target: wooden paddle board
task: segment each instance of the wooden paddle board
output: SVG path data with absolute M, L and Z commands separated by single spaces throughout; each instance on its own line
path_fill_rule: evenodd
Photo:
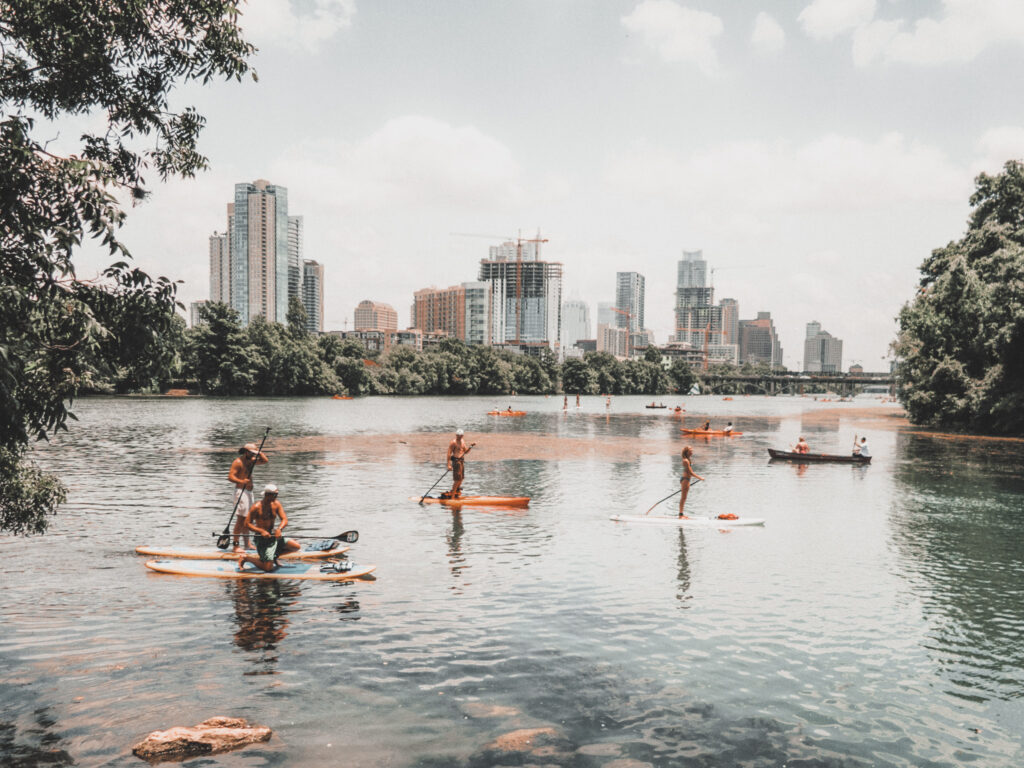
M 321 572 L 321 563 L 297 561 L 281 563 L 277 569 L 271 572 L 264 572 L 247 563 L 240 572 L 236 563 L 208 560 L 152 560 L 145 563 L 147 568 L 160 573 L 188 576 L 208 577 L 230 579 L 284 579 L 330 581 L 349 581 L 367 576 L 376 569 L 375 565 L 364 566 L 354 565 L 349 572 Z
M 135 549 L 136 554 L 160 558 L 172 558 L 194 560 L 237 560 L 240 555 L 229 550 L 222 550 L 211 547 L 170 547 L 140 546 Z M 324 559 L 340 555 L 348 551 L 351 547 L 338 545 L 333 548 L 325 550 L 307 550 L 301 549 L 295 552 L 281 555 L 279 560 L 305 560 Z M 256 551 L 250 551 L 251 555 Z
M 766 521 L 762 518 L 750 518 L 744 517 L 736 519 L 723 519 L 703 517 L 689 517 L 681 518 L 677 516 L 653 515 L 644 516 L 614 515 L 609 518 L 615 522 L 634 523 L 640 523 L 656 525 L 683 527 L 708 527 L 717 528 L 751 526 L 763 526 Z

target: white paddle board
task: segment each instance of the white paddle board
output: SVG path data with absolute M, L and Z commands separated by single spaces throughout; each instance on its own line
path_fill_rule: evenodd
M 745 517 L 734 519 L 724 519 L 701 517 L 687 517 L 681 518 L 677 516 L 651 515 L 646 516 L 638 515 L 633 516 L 627 515 L 614 515 L 609 518 L 615 522 L 636 523 L 642 523 L 655 525 L 693 527 L 708 527 L 717 528 L 751 526 L 763 526 L 766 521 L 762 518 L 749 518 Z
M 321 571 L 322 563 L 297 561 L 282 563 L 274 571 L 265 572 L 248 563 L 242 570 L 238 569 L 237 563 L 209 560 L 152 560 L 145 563 L 146 567 L 160 573 L 191 576 L 233 579 L 285 579 L 331 581 L 349 581 L 369 575 L 376 567 L 375 565 L 363 566 L 353 565 L 350 571 L 341 572 L 330 570 L 326 572 Z
M 173 558 L 195 560 L 237 560 L 239 555 L 230 549 L 222 550 L 211 547 L 174 547 L 140 546 L 135 549 L 136 554 L 160 558 Z M 338 545 L 331 549 L 321 550 L 301 550 L 281 555 L 278 560 L 309 560 L 329 558 L 340 555 L 348 551 L 351 547 Z M 247 554 L 255 554 L 255 550 L 249 550 Z

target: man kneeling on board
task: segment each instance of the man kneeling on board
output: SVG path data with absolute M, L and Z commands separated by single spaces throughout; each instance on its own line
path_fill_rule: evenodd
M 242 570 L 247 562 L 266 572 L 274 570 L 278 565 L 277 558 L 284 554 L 300 550 L 300 545 L 297 541 L 283 538 L 281 534 L 288 523 L 288 519 L 278 498 L 278 489 L 276 485 L 270 484 L 265 487 L 261 501 L 253 505 L 246 514 L 244 520 L 245 528 L 253 532 L 257 552 L 256 556 L 242 554 L 238 560 L 238 569 Z M 281 521 L 274 526 L 277 520 Z

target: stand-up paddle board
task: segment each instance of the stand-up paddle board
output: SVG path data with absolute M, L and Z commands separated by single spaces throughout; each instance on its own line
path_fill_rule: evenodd
M 464 496 L 456 498 L 442 498 L 429 496 L 422 499 L 422 503 L 430 503 L 451 506 L 492 506 L 515 507 L 527 507 L 531 497 L 491 496 Z M 411 501 L 421 501 L 420 497 L 409 497 Z
M 746 526 L 763 526 L 766 521 L 762 518 L 749 518 L 725 519 L 701 517 L 685 517 L 657 515 L 643 516 L 614 515 L 609 518 L 615 522 L 636 523 L 642 523 L 667 526 L 706 527 L 718 528 Z
M 237 561 L 239 554 L 228 550 L 222 550 L 211 547 L 168 547 L 140 546 L 135 549 L 136 554 L 160 558 L 173 558 L 193 560 L 232 560 Z M 333 541 L 333 548 L 320 550 L 312 549 L 303 549 L 279 556 L 279 560 L 309 560 L 329 558 L 340 555 L 348 551 L 351 547 L 339 545 Z M 256 554 L 253 549 L 247 554 Z
M 294 561 L 280 564 L 276 570 L 266 573 L 247 563 L 240 572 L 236 563 L 207 560 L 152 560 L 145 563 L 146 567 L 160 573 L 189 576 L 235 579 L 285 579 L 331 581 L 349 581 L 366 576 L 376 569 L 375 565 L 363 566 L 353 565 L 349 571 L 337 571 L 330 568 L 329 564 L 325 563 Z

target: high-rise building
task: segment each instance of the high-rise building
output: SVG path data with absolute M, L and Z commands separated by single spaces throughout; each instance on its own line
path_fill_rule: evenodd
M 782 357 L 783 351 L 769 312 L 758 312 L 755 319 L 739 321 L 739 363 L 768 363 L 773 368 L 778 368 L 782 366 Z
M 322 333 L 324 328 L 324 302 L 323 298 L 324 266 L 314 260 L 303 260 L 301 287 L 301 300 L 308 316 L 307 329 L 312 333 Z
M 723 342 L 726 344 L 738 345 L 739 341 L 739 308 L 737 299 L 727 298 L 723 298 L 718 302 L 721 308 L 722 318 L 722 330 Z
M 826 331 L 822 330 L 820 322 L 813 321 L 807 324 L 804 348 L 803 370 L 807 372 L 830 373 L 837 373 L 842 371 L 842 340 L 834 337 Z
M 563 350 L 571 349 L 579 339 L 595 338 L 591 335 L 591 328 L 589 306 L 586 302 L 581 300 L 572 299 L 563 303 L 562 310 L 561 346 Z
M 675 341 L 686 342 L 701 349 L 704 345 L 719 345 L 723 343 L 723 310 L 721 306 L 713 306 L 714 288 L 706 284 L 707 263 L 703 258 L 702 251 L 683 251 L 683 259 L 678 262 L 675 316 Z
M 629 331 L 625 328 L 619 328 L 613 325 L 597 324 L 596 352 L 607 352 L 619 358 L 626 357 L 628 353 Z
M 199 300 L 190 303 L 190 327 L 195 327 L 201 323 L 200 315 L 200 311 L 202 307 L 208 303 L 207 300 Z
M 442 331 L 447 336 L 458 339 L 468 344 L 488 344 L 488 325 L 490 313 L 490 294 L 488 284 L 483 282 L 467 282 L 443 289 L 427 288 L 415 292 L 411 313 L 411 327 L 425 332 Z
M 354 330 L 361 331 L 379 330 L 383 331 L 394 330 L 398 329 L 397 312 L 388 304 L 364 300 L 357 305 L 354 314 Z M 424 330 L 434 330 L 432 329 L 420 329 Z
M 209 301 L 231 304 L 230 255 L 227 233 L 220 233 L 214 232 L 209 239 L 210 285 Z
M 612 302 L 597 302 L 597 323 L 612 326 L 616 325 L 617 314 L 613 309 L 616 305 Z
M 288 296 L 304 300 L 304 296 L 302 287 L 305 268 L 304 263 L 304 216 L 288 216 Z
M 287 189 L 262 179 L 249 183 L 235 184 L 234 202 L 228 206 L 228 235 L 230 254 L 230 281 L 231 305 L 239 312 L 241 323 L 248 324 L 255 316 L 262 316 L 269 322 L 284 322 L 287 312 L 289 291 L 288 270 L 288 210 Z
M 628 328 L 633 335 L 644 329 L 645 325 L 644 311 L 645 291 L 645 277 L 637 272 L 616 272 L 616 308 L 619 310 L 615 325 L 620 328 Z
M 489 249 L 489 258 L 480 261 L 479 280 L 488 284 L 491 298 L 490 344 L 558 347 L 561 325 L 562 263 L 540 260 L 540 241 L 520 241 L 519 243 L 507 242 Z

